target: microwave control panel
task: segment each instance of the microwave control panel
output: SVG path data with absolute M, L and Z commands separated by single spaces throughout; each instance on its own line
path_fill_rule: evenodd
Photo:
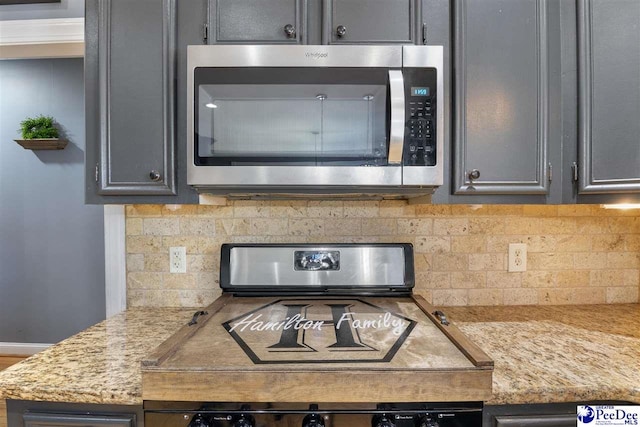
M 405 91 L 405 131 L 403 165 L 408 166 L 436 166 L 436 149 L 437 151 L 436 124 L 437 98 L 436 88 L 437 74 L 435 69 L 427 68 L 403 68 Z

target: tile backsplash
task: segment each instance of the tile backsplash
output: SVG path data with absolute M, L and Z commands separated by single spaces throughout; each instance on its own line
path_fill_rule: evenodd
M 218 278 L 220 244 L 226 243 L 355 242 L 409 242 L 415 246 L 416 291 L 435 305 L 482 305 L 583 304 L 638 302 L 640 283 L 640 214 L 636 211 L 605 210 L 596 205 L 410 205 L 403 201 L 230 201 L 224 206 L 186 205 L 126 205 L 127 301 L 129 307 L 150 306 L 180 306 L 195 307 L 207 305 L 220 294 Z M 507 272 L 508 243 L 527 243 L 527 272 Z M 173 246 L 185 246 L 187 251 L 187 274 L 169 274 L 169 248 Z

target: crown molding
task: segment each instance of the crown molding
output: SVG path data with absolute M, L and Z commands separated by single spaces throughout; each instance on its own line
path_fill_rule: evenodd
M 50 58 L 84 57 L 84 18 L 58 18 L 52 19 L 16 20 L 0 21 L 0 59 Z

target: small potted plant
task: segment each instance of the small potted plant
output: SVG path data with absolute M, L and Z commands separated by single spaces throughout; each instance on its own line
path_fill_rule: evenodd
M 54 123 L 54 117 L 41 115 L 37 117 L 28 117 L 20 123 L 20 131 L 23 139 L 15 139 L 16 142 L 26 149 L 37 150 L 49 150 L 64 149 L 68 141 L 59 138 L 59 132 Z

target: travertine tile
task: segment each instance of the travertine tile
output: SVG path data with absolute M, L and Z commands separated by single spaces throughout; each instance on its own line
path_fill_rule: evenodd
M 491 306 L 502 305 L 504 301 L 502 289 L 470 289 L 468 295 L 468 301 L 469 305 L 487 306 Z
M 487 244 L 485 235 L 464 235 L 462 236 L 451 236 L 451 251 L 455 253 L 483 254 L 486 250 Z
M 518 288 L 522 287 L 522 277 L 523 273 L 519 272 L 493 271 L 487 271 L 487 288 L 501 288 L 505 289 L 512 288 Z
M 300 236 L 323 235 L 325 226 L 328 223 L 322 219 L 307 218 L 303 219 L 295 219 L 289 219 L 288 229 L 290 234 L 294 236 Z
M 362 234 L 362 220 L 359 218 L 342 218 L 338 219 L 334 219 L 328 220 L 325 224 L 324 229 L 324 233 L 328 236 L 334 236 L 338 235 L 347 236 L 358 236 Z
M 216 220 L 216 230 L 218 234 L 229 236 L 238 235 L 248 235 L 250 230 L 250 220 L 246 218 L 229 218 L 227 219 L 220 219 Z
M 610 287 L 606 289 L 606 303 L 612 304 L 615 303 L 634 303 L 638 301 L 638 287 Z
M 273 218 L 255 218 L 251 220 L 251 226 L 250 224 L 251 235 L 258 236 L 269 236 L 286 235 L 288 232 L 288 220 L 280 218 L 281 219 Z
M 311 218 L 339 218 L 344 216 L 344 210 L 342 201 L 309 201 L 307 209 L 308 216 Z
M 180 229 L 181 235 L 192 236 L 216 236 L 216 220 L 213 218 L 182 218 L 180 221 Z
M 144 254 L 127 254 L 126 259 L 126 268 L 127 272 L 139 272 L 144 271 L 145 267 L 144 258 Z
M 445 235 L 464 235 L 469 233 L 469 220 L 465 218 L 447 219 L 442 219 L 438 218 L 434 220 L 434 229 L 433 233 L 440 236 Z
M 126 249 L 128 254 L 137 253 L 156 253 L 161 251 L 163 247 L 161 242 L 163 241 L 161 236 L 128 236 L 126 242 Z
M 505 288 L 503 291 L 504 305 L 538 305 L 538 290 L 534 289 L 513 289 Z
M 416 252 L 421 253 L 445 253 L 450 251 L 451 246 L 451 242 L 449 237 L 440 237 L 430 236 L 426 237 L 420 236 L 415 238 L 415 244 L 414 248 Z
M 507 257 L 503 254 L 475 254 L 471 253 L 473 254 L 469 254 L 469 270 L 474 271 L 482 270 L 485 271 L 502 271 L 506 270 L 507 266 Z
M 585 269 L 589 270 L 596 269 L 602 269 L 607 268 L 607 253 L 601 252 L 595 252 L 591 253 L 578 253 L 574 254 L 574 268 L 579 269 Z
M 143 235 L 155 235 L 159 236 L 176 235 L 180 234 L 180 223 L 178 218 L 145 218 L 143 222 Z
M 125 215 L 128 217 L 134 217 L 138 216 L 149 217 L 160 217 L 162 210 L 162 205 L 150 205 L 145 204 L 141 205 L 125 205 Z
M 506 227 L 505 219 L 498 217 L 470 217 L 469 220 L 469 234 L 490 235 L 500 235 L 505 233 Z
M 436 289 L 432 291 L 433 301 L 433 305 L 438 306 L 463 306 L 468 305 L 468 290 L 466 289 L 440 290 Z
M 380 218 L 362 218 L 362 236 L 375 236 L 396 235 L 398 230 L 397 223 L 396 219 Z
M 151 272 L 169 272 L 169 255 L 167 251 L 167 253 L 147 254 L 144 255 L 144 271 Z
M 451 288 L 456 289 L 469 289 L 486 288 L 486 273 L 482 272 L 464 272 L 457 271 L 450 273 Z
M 554 253 L 527 253 L 527 268 L 533 270 L 565 270 L 574 268 L 574 258 L 572 253 L 560 253 L 556 252 Z
M 598 235 L 591 236 L 591 250 L 598 252 L 620 251 L 624 251 L 626 247 L 626 236 L 621 234 L 600 234 Z
M 585 287 L 587 283 L 590 283 L 590 272 L 583 270 L 566 270 L 564 271 L 558 271 L 556 274 L 556 283 L 558 287 L 573 288 Z
M 379 202 L 375 201 L 366 201 L 362 202 L 352 201 L 345 201 L 343 206 L 344 212 L 344 217 L 375 218 L 379 216 Z
M 397 224 L 398 234 L 405 235 L 430 235 L 433 230 L 433 220 L 430 218 L 416 218 L 406 219 L 402 218 L 397 220 Z
M 379 204 L 379 213 L 380 217 L 405 218 L 403 217 L 414 218 L 416 215 L 416 205 L 409 205 L 407 201 L 401 200 L 382 200 Z
M 467 271 L 469 266 L 467 254 L 437 253 L 436 253 L 434 255 L 434 261 L 433 267 L 435 271 Z
M 270 213 L 270 210 L 268 202 L 264 201 L 239 200 L 234 202 L 233 209 L 233 214 L 235 218 L 261 218 L 268 217 Z
M 138 217 L 128 217 L 125 222 L 125 229 L 126 235 L 130 236 L 137 235 L 143 235 L 143 219 Z
M 527 271 L 522 273 L 522 286 L 525 288 L 545 288 L 556 287 L 556 276 L 553 272 L 543 271 Z

